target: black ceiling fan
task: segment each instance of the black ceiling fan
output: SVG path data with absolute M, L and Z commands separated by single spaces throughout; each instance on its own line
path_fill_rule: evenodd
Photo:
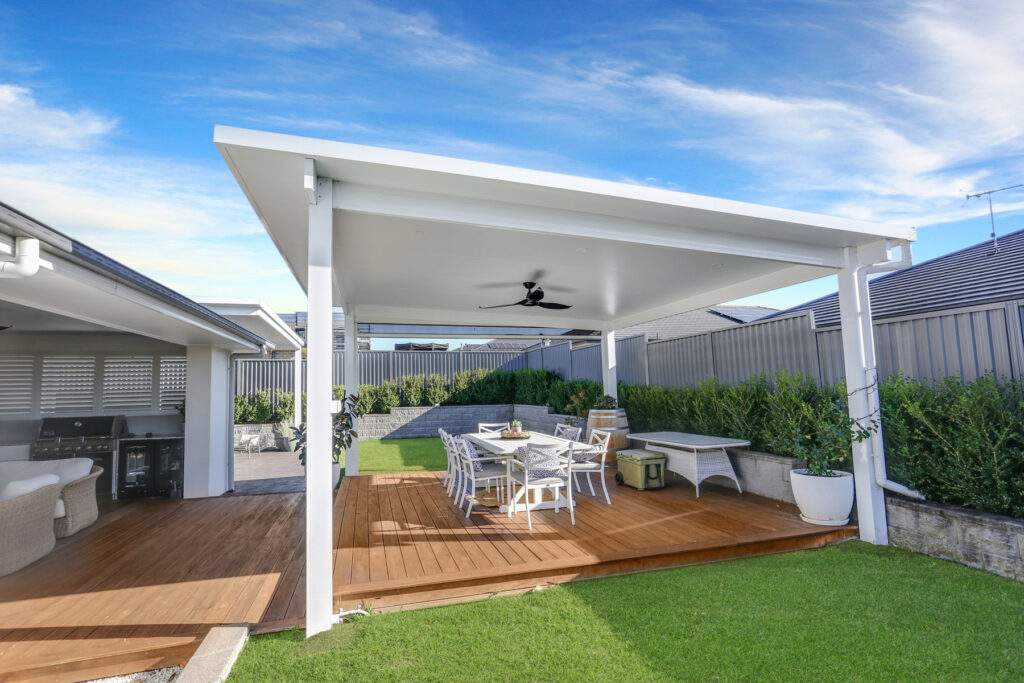
M 544 295 L 543 289 L 534 282 L 524 282 L 523 285 L 527 290 L 526 297 L 519 301 L 509 304 L 490 306 L 479 306 L 480 309 L 491 309 L 518 305 L 530 307 L 536 306 L 543 308 L 561 310 L 570 308 L 572 305 L 543 301 Z

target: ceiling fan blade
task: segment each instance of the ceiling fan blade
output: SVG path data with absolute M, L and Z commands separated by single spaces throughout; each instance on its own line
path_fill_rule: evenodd
M 529 299 L 524 299 L 514 303 L 509 304 L 490 306 L 478 306 L 479 309 L 492 309 L 505 307 L 509 307 L 517 305 L 529 305 Z
M 559 303 L 540 301 L 535 302 L 534 304 L 543 308 L 559 310 L 567 309 L 572 307 L 572 305 L 561 304 Z

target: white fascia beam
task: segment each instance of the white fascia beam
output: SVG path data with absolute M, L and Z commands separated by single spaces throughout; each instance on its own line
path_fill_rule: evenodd
M 424 193 L 416 193 L 347 183 L 335 189 L 334 209 L 417 220 L 467 224 L 481 227 L 583 237 L 756 258 L 782 262 L 836 268 L 842 267 L 842 257 L 839 249 L 789 241 L 708 230 L 700 228 L 665 224 L 541 207 L 491 202 Z
M 308 204 L 313 205 L 317 204 L 316 183 L 316 167 L 314 159 L 310 158 L 305 158 L 304 164 L 303 187 Z
M 708 291 L 664 305 L 655 307 L 634 314 L 622 316 L 606 324 L 604 329 L 620 330 L 633 325 L 648 322 L 669 316 L 723 303 L 747 296 L 777 289 L 831 274 L 830 272 L 806 266 L 793 266 L 764 275 L 748 279 L 736 284 Z
M 461 310 L 427 309 L 416 307 L 408 307 L 368 305 L 353 306 L 353 313 L 357 319 L 368 320 L 383 324 L 464 325 L 491 325 L 504 327 L 557 328 L 596 330 L 607 329 L 608 321 L 582 318 L 571 318 L 555 312 L 558 317 L 548 317 L 531 313 L 525 314 L 507 314 L 488 318 L 488 312 L 479 310 L 467 311 Z

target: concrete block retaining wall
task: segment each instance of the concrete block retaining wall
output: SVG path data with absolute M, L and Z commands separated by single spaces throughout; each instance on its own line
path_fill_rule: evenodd
M 438 428 L 457 434 L 477 431 L 477 424 L 481 422 L 508 422 L 512 420 L 513 410 L 512 404 L 496 405 L 409 407 L 394 408 L 389 414 L 375 414 L 365 415 L 359 418 L 358 431 L 361 439 L 404 438 L 436 437 Z
M 235 424 L 233 428 L 235 449 L 240 448 L 239 444 L 243 437 L 255 434 L 259 434 L 260 438 L 260 445 L 262 449 L 284 449 L 283 437 L 278 424 L 271 423 L 264 423 L 260 424 Z
M 1024 582 L 1024 520 L 925 501 L 916 501 L 890 496 L 886 502 L 890 544 L 934 557 L 954 561 L 1002 576 Z
M 743 491 L 780 501 L 795 503 L 792 493 L 790 474 L 792 470 L 804 466 L 803 462 L 793 458 L 743 449 L 728 449 L 728 454 L 739 479 Z M 727 479 L 713 477 L 707 481 L 714 483 L 718 480 L 726 486 L 731 486 L 732 482 Z

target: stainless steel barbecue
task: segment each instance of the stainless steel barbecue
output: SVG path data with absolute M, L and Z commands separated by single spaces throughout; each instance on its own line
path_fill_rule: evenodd
M 124 415 L 110 416 L 68 417 L 48 417 L 41 420 L 38 437 L 31 446 L 31 458 L 35 460 L 49 460 L 78 457 L 88 457 L 105 470 L 97 483 L 97 492 L 103 494 L 113 493 L 114 455 L 117 450 L 118 439 L 125 434 L 126 422 Z

